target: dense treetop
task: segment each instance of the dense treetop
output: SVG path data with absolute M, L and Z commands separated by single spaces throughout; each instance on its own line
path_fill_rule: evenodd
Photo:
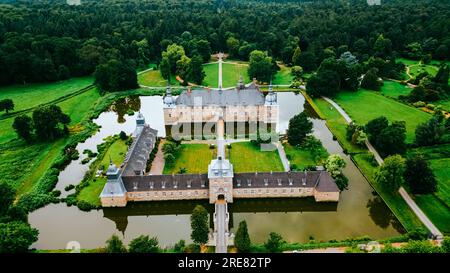
M 67 5 L 65 0 L 29 1 L 19 0 L 12 4 L 0 5 L 0 84 L 9 84 L 15 82 L 52 81 L 73 76 L 91 74 L 97 65 L 113 59 L 132 60 L 137 67 L 152 61 L 160 62 L 161 53 L 170 43 L 180 43 L 190 58 L 209 46 L 213 52 L 226 51 L 238 58 L 247 59 L 250 52 L 256 49 L 265 51 L 275 59 L 290 63 L 295 50 L 299 48 L 303 55 L 301 59 L 295 58 L 305 69 L 319 65 L 326 56 L 325 48 L 332 47 L 338 49 L 339 57 L 342 52 L 349 51 L 361 61 L 374 54 L 377 48 L 382 48 L 381 55 L 391 50 L 398 55 L 409 56 L 412 48 L 418 49 L 417 42 L 425 53 L 433 54 L 435 58 L 448 58 L 450 45 L 450 3 L 446 1 L 431 0 L 425 1 L 385 1 L 379 6 L 368 6 L 366 0 L 332 1 L 315 1 L 303 3 L 303 1 L 167 0 L 83 0 L 81 5 L 75 6 Z M 376 41 L 380 34 L 392 42 L 388 45 Z

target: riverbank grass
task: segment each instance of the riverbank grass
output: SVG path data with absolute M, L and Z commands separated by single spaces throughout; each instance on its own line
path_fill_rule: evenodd
M 216 156 L 216 149 L 210 149 L 210 146 L 207 144 L 184 144 L 184 143 L 179 146 L 179 150 L 174 154 L 175 158 L 175 162 L 172 164 L 165 164 L 163 172 L 165 174 L 175 174 L 179 173 L 182 169 L 191 174 L 207 173 L 209 164 L 211 160 Z
M 230 149 L 226 148 L 226 155 L 229 159 L 233 166 L 235 173 L 242 172 L 280 172 L 284 171 L 282 163 L 277 150 L 269 151 L 262 151 L 259 145 L 254 144 L 250 142 L 239 142 L 235 143 L 232 143 Z
M 389 121 L 406 121 L 406 134 L 408 143 L 412 143 L 415 137 L 415 130 L 418 124 L 428 121 L 431 115 L 420 110 L 409 106 L 381 95 L 376 92 L 361 89 L 356 92 L 343 92 L 339 93 L 335 100 L 347 113 L 356 123 L 364 125 L 371 120 L 384 115 Z

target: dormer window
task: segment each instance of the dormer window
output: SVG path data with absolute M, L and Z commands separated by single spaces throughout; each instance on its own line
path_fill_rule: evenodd
M 151 190 L 152 189 L 154 188 L 154 182 L 149 182 L 149 186 Z
M 201 187 L 204 188 L 205 186 L 205 181 L 203 180 L 201 180 Z
M 176 189 L 178 186 L 178 181 L 174 181 L 173 187 Z
M 187 183 L 187 188 L 191 188 L 191 180 L 188 180 Z
M 133 189 L 136 190 L 138 189 L 138 183 L 137 182 L 133 182 Z
M 302 185 L 305 186 L 306 184 L 306 178 L 302 178 Z
M 288 179 L 289 185 L 293 185 L 293 180 L 294 179 L 290 178 Z
M 241 180 L 239 179 L 237 179 L 237 187 L 240 187 L 241 185 Z
M 282 179 L 279 178 L 277 179 L 278 185 L 279 186 L 283 185 L 282 184 Z M 291 184 L 290 183 L 290 185 L 291 185 Z
M 267 186 L 268 186 L 268 180 L 266 177 L 264 180 L 264 185 Z
M 166 181 L 162 181 L 162 188 L 164 189 L 166 185 Z
M 247 184 L 250 188 L 251 184 L 251 179 L 247 179 Z

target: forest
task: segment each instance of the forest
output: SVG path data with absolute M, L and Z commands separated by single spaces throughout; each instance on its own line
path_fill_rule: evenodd
M 188 57 L 199 55 L 207 59 L 208 53 L 226 51 L 235 59 L 248 60 L 251 52 L 255 50 L 267 51 L 268 55 L 289 65 L 296 59 L 305 71 L 316 69 L 327 56 L 327 49 L 332 48 L 338 57 L 349 50 L 359 61 L 366 61 L 376 53 L 376 43 L 381 34 L 390 43 L 386 47 L 390 56 L 414 59 L 430 58 L 438 60 L 448 60 L 450 56 L 450 2 L 433 0 L 417 1 L 383 0 L 381 5 L 369 6 L 366 0 L 328 1 L 302 1 L 264 0 L 260 1 L 210 0 L 82 0 L 80 5 L 68 5 L 65 0 L 43 0 L 31 1 L 19 0 L 0 2 L 0 25 L 0 85 L 35 82 L 48 82 L 92 74 L 98 65 L 106 64 L 114 59 L 122 61 L 129 67 L 144 68 L 150 63 L 160 63 L 162 52 L 166 50 L 168 45 L 175 43 L 183 47 Z M 292 58 L 298 48 L 302 52 L 297 58 Z

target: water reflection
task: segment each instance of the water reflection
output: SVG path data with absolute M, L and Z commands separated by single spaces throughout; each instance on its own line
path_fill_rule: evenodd
M 125 97 L 124 98 L 120 98 L 113 103 L 110 108 L 111 110 L 117 114 L 117 122 L 119 123 L 123 123 L 126 121 L 125 118 L 125 114 L 132 113 L 139 111 L 141 107 L 141 101 L 139 96 L 135 95 L 131 96 Z

